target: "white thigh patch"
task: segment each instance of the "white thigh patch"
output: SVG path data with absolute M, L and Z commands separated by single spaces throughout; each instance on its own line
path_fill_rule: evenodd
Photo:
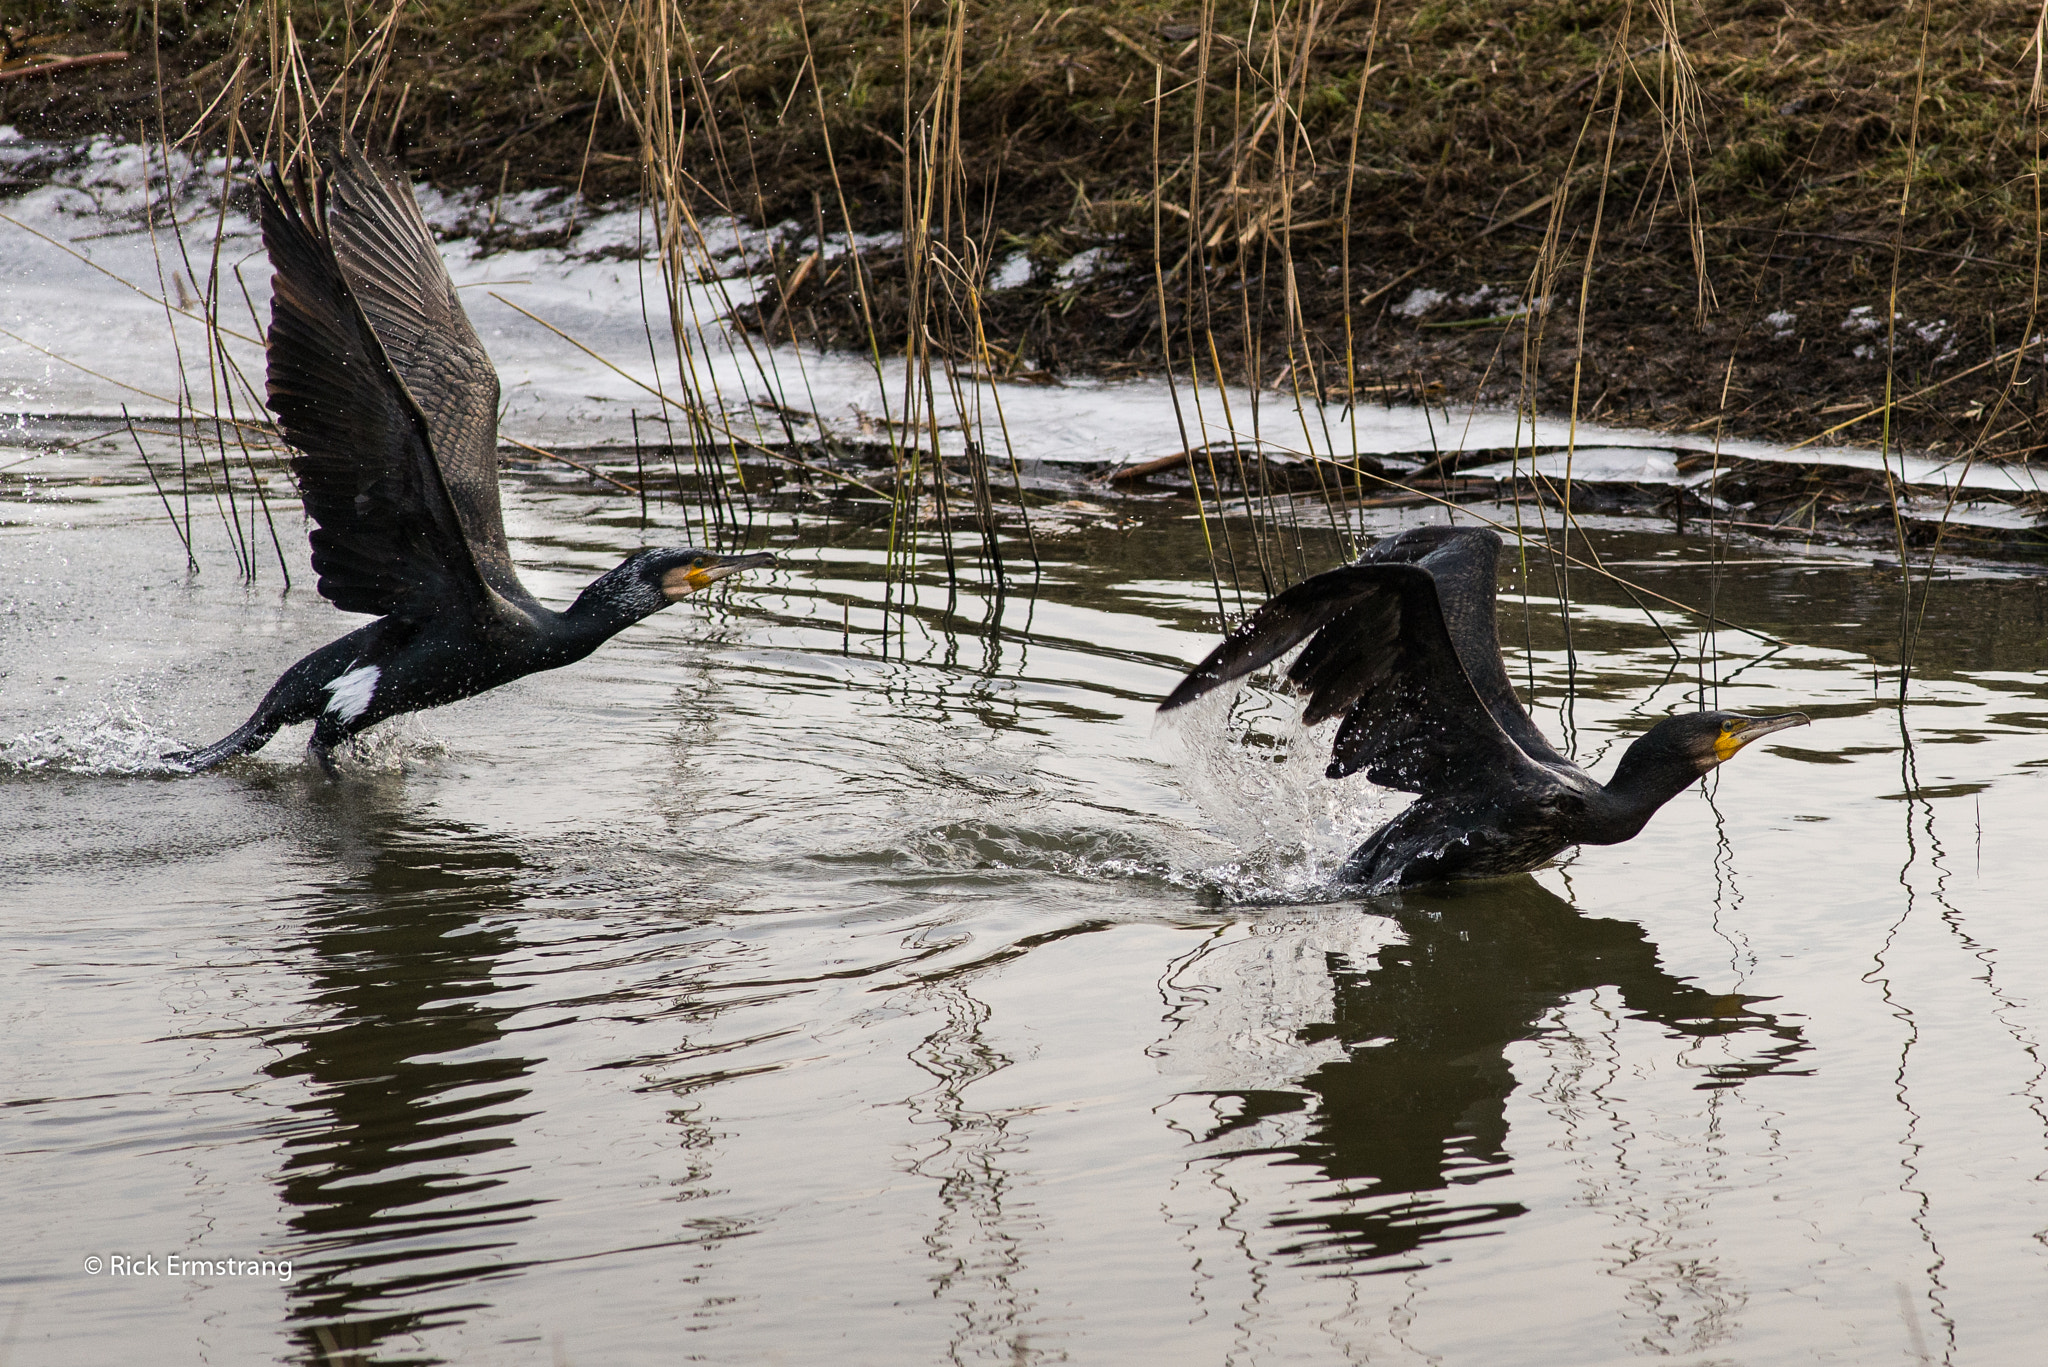
M 364 713 L 371 703 L 381 670 L 372 664 L 351 669 L 324 686 L 330 694 L 330 702 L 325 710 L 345 723 L 353 721 Z

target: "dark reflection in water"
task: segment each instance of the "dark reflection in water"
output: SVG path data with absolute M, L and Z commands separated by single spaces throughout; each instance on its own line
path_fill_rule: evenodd
M 500 1253 L 517 1242 L 506 1226 L 525 1222 L 532 1200 L 507 1199 L 502 1187 L 519 1165 L 510 1155 L 483 1157 L 514 1146 L 513 1127 L 533 1113 L 517 1109 L 530 1090 L 520 1084 L 538 1061 L 491 1052 L 513 1007 L 494 1005 L 493 967 L 516 947 L 514 935 L 485 921 L 515 902 L 520 858 L 499 843 L 460 828 L 408 826 L 367 819 L 346 822 L 355 847 L 331 851 L 332 861 L 357 872 L 323 890 L 304 917 L 303 970 L 309 982 L 307 1020 L 269 1036 L 283 1056 L 266 1070 L 274 1077 L 297 1080 L 307 1094 L 280 1183 L 297 1244 L 292 1313 L 317 1361 L 344 1349 L 346 1361 L 367 1362 L 377 1342 L 431 1328 L 474 1308 L 457 1298 L 428 1307 L 393 1308 L 409 1292 L 507 1270 Z
M 1411 893 L 1367 905 L 1398 920 L 1407 938 L 1377 950 L 1369 966 L 1332 960 L 1333 1020 L 1302 1032 L 1306 1041 L 1341 1041 L 1347 1054 L 1301 1079 L 1312 1100 L 1289 1090 L 1238 1094 L 1244 1110 L 1210 1135 L 1211 1141 L 1266 1117 L 1313 1106 L 1316 1120 L 1307 1137 L 1278 1151 L 1287 1161 L 1315 1167 L 1342 1187 L 1327 1211 L 1285 1214 L 1271 1223 L 1290 1238 L 1281 1255 L 1309 1263 L 1364 1264 L 1354 1270 L 1378 1272 L 1422 1246 L 1523 1214 L 1519 1203 L 1470 1200 L 1448 1194 L 1508 1172 L 1506 1100 L 1516 1084 L 1506 1053 L 1511 1044 L 1545 1034 L 1544 1018 L 1573 995 L 1615 987 L 1633 1018 L 1656 1022 L 1682 1038 L 1754 1034 L 1757 1046 L 1747 1056 L 1704 1067 L 1701 1088 L 1726 1087 L 1763 1074 L 1798 1072 L 1794 1060 L 1808 1048 L 1799 1027 L 1755 1008 L 1760 998 L 1708 992 L 1663 970 L 1656 948 L 1634 922 L 1585 916 L 1531 878 L 1431 894 Z M 1447 1193 L 1403 1202 L 1402 1194 Z

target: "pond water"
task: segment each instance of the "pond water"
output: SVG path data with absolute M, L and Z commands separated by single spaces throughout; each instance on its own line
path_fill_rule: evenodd
M 866 508 L 761 500 L 746 537 L 783 563 L 656 616 L 581 663 L 375 732 L 329 784 L 288 732 L 258 756 L 199 777 L 164 777 L 155 757 L 238 724 L 279 670 L 347 624 L 309 589 L 297 514 L 279 520 L 296 587 L 238 580 L 222 526 L 202 520 L 195 575 L 133 454 L 93 443 L 0 473 L 0 994 L 6 1019 L 0 1362 L 709 1363 L 2018 1363 L 2041 1345 L 2048 1301 L 2042 814 L 2048 786 L 2048 590 L 2039 576 L 1983 570 L 1937 577 L 1923 607 L 1914 682 L 1898 703 L 1898 575 L 1850 552 L 1709 542 L 1617 521 L 1589 533 L 1616 573 L 1762 634 L 1715 633 L 1577 575 L 1569 659 L 1546 559 L 1503 577 L 1503 633 L 1541 725 L 1602 774 L 1629 733 L 1696 701 L 1813 716 L 1677 798 L 1640 838 L 1520 879 L 1376 901 L 1330 887 L 1342 854 L 1390 812 L 1391 796 L 1319 776 L 1329 734 L 1298 735 L 1269 689 L 1155 727 L 1154 703 L 1216 637 L 1216 599 L 1199 524 L 1178 500 L 1096 501 L 1040 517 L 1042 569 L 993 598 L 970 559 L 954 593 L 928 549 L 908 603 L 885 604 L 884 538 Z M 556 603 L 632 547 L 683 540 L 678 509 L 531 472 L 507 477 L 508 526 L 528 584 Z M 196 1275 L 173 1258 L 288 1262 L 290 1267 Z M 1376 509 L 1373 534 L 1445 515 Z M 1336 563 L 1338 538 L 1309 536 L 1304 561 Z

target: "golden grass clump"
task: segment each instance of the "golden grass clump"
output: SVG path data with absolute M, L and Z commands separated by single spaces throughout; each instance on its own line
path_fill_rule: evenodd
M 880 366 L 931 363 L 1009 376 L 1142 371 L 1295 399 L 1440 394 L 1544 415 L 1804 440 L 1822 436 L 1978 459 L 2027 458 L 2048 443 L 2037 329 L 2039 5 L 2030 0 L 1758 6 L 1745 0 L 1281 0 L 1053 5 L 964 0 L 528 0 L 501 6 L 206 0 L 154 7 L 20 0 L 12 31 L 50 51 L 128 44 L 153 59 L 0 84 L 0 118 L 32 133 L 148 127 L 223 141 L 233 113 L 251 137 L 279 125 L 260 71 L 275 70 L 279 16 L 288 17 L 307 88 L 358 79 L 348 107 L 415 171 L 445 182 L 662 196 L 680 243 L 692 217 L 717 212 L 902 238 L 837 272 L 776 259 L 778 337 L 862 349 Z M 903 380 L 895 431 L 962 419 Z M 1028 285 L 988 290 L 989 267 L 1023 254 L 1036 268 Z M 1092 250 L 1093 272 L 1059 269 Z

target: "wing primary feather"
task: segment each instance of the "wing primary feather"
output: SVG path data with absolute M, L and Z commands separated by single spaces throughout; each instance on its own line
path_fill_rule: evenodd
M 336 259 L 350 291 L 375 333 L 401 386 L 425 419 L 435 475 L 445 489 L 479 573 L 497 592 L 522 601 L 530 601 L 515 572 L 503 526 L 497 450 L 498 376 L 463 307 L 409 183 L 393 166 L 349 148 L 330 179 L 328 224 Z
M 314 529 L 310 537 L 319 591 L 345 611 L 422 616 L 461 594 L 480 597 L 483 589 L 447 495 L 429 475 L 431 458 L 425 420 L 395 378 L 371 327 L 352 299 L 318 215 L 324 193 L 301 180 L 297 194 L 275 173 L 260 185 L 263 236 L 273 266 L 271 323 L 268 334 L 268 401 L 285 441 L 295 449 L 290 464 Z
M 1409 556 L 1429 570 L 1435 582 L 1446 628 L 1475 691 L 1494 718 L 1524 752 L 1547 767 L 1573 771 L 1574 767 L 1551 746 L 1520 701 L 1508 677 L 1499 642 L 1497 621 L 1498 569 L 1503 540 L 1491 530 L 1480 528 L 1430 528 L 1413 530 L 1388 541 L 1402 543 L 1388 553 Z
M 1225 640 L 1188 674 L 1158 708 L 1163 712 L 1183 707 L 1216 688 L 1256 671 L 1317 633 L 1348 606 L 1358 587 L 1352 572 L 1360 567 L 1348 567 L 1313 577 L 1276 595 L 1226 636 Z

